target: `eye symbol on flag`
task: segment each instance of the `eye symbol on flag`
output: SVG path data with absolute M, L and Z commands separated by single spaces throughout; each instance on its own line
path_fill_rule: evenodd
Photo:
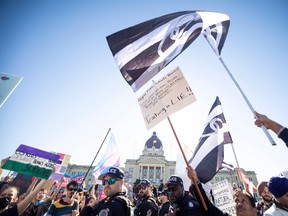
M 158 53 L 160 56 L 164 54 L 175 42 L 178 39 L 182 36 L 183 32 L 183 30 L 181 34 L 180 33 L 179 28 L 177 25 L 170 33 L 168 32 L 170 34 L 166 34 L 164 39 L 163 39 L 159 45 L 158 52 Z
M 176 57 L 181 51 L 185 43 L 188 39 L 190 34 L 193 34 L 194 30 L 194 24 L 195 20 L 192 20 L 196 17 L 194 17 L 186 22 L 184 16 L 183 21 L 181 18 L 173 28 L 167 30 L 167 32 L 163 39 L 160 43 L 158 48 L 158 52 L 159 56 L 163 55 L 166 51 L 168 56 L 172 52 L 176 53 L 172 56 Z M 181 44 L 181 46 L 178 45 Z
M 223 124 L 222 119 L 218 118 L 214 118 L 208 123 L 210 124 L 206 126 L 205 131 L 210 132 L 208 133 L 202 134 L 201 138 L 202 137 L 207 137 L 216 133 L 218 133 L 218 130 L 222 128 L 223 126 Z

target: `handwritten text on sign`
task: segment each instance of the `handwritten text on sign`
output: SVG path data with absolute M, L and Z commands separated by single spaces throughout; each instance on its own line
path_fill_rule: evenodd
M 228 214 L 233 216 L 236 215 L 235 210 L 233 198 L 233 192 L 231 186 L 228 181 L 227 179 L 223 180 L 223 181 L 213 184 L 213 192 L 215 203 L 216 206 L 222 211 L 228 213 Z
M 159 80 L 144 93 L 138 100 L 144 119 L 146 126 L 148 130 L 173 113 L 196 101 L 196 98 L 184 76 L 181 71 L 179 67 L 178 67 Z

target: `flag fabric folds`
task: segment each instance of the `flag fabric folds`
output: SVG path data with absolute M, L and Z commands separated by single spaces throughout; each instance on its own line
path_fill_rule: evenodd
M 224 156 L 224 144 L 232 143 L 232 139 L 230 133 L 227 128 L 226 121 L 222 110 L 221 103 L 217 96 L 216 99 L 208 115 L 208 120 L 204 128 L 204 130 L 201 136 L 198 144 L 191 159 L 189 161 L 192 167 L 196 170 L 199 180 L 203 183 L 205 183 L 212 179 L 217 172 L 221 169 Z
M 238 176 L 239 176 L 239 180 L 244 184 L 245 184 L 246 189 L 253 195 L 255 191 L 256 193 L 257 189 L 254 185 L 253 182 L 251 182 L 247 176 L 239 169 L 241 168 L 237 168 Z
M 111 51 L 121 72 L 123 77 L 135 92 L 139 89 L 188 47 L 201 33 L 208 37 L 211 35 L 218 53 L 220 54 L 228 32 L 230 20 L 227 15 L 219 13 L 203 11 L 184 11 L 170 14 L 155 18 L 117 32 L 111 35 L 107 36 L 107 41 Z
M 120 166 L 120 155 L 117 144 L 115 140 L 114 136 L 110 131 L 110 137 L 109 142 L 104 155 L 103 156 L 98 162 L 91 173 L 95 176 L 96 180 L 97 179 L 103 169 L 104 170 L 106 167 L 111 166 Z

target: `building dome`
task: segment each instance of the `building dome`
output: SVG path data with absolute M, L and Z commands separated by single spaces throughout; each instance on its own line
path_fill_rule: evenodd
M 154 147 L 156 149 L 161 149 L 163 148 L 161 140 L 157 137 L 156 132 L 153 132 L 153 135 L 146 141 L 145 146 L 145 150 L 146 148 L 148 149 L 152 149 Z

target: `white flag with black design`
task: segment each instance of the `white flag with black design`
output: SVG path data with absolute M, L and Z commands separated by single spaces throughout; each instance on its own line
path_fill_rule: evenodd
M 165 15 L 139 24 L 117 32 L 107 37 L 108 44 L 119 68 L 124 78 L 134 91 L 135 92 L 151 79 L 182 52 L 202 33 L 207 36 L 209 33 L 207 28 L 212 28 L 210 32 L 214 32 L 213 28 L 210 26 L 219 25 L 224 22 L 226 23 L 227 31 L 223 32 L 221 43 L 216 42 L 215 47 L 218 51 L 220 53 L 224 43 L 229 26 L 229 18 L 227 15 L 219 13 L 202 11 L 184 11 Z
M 217 96 L 216 99 L 208 115 L 208 120 L 204 128 L 204 130 L 200 138 L 199 143 L 196 148 L 192 157 L 189 162 L 196 172 L 199 179 L 202 183 L 205 183 L 212 179 L 214 176 L 222 166 L 222 164 L 224 157 L 224 144 L 232 143 L 232 139 L 230 134 L 227 128 L 226 121 L 222 110 L 221 103 Z

